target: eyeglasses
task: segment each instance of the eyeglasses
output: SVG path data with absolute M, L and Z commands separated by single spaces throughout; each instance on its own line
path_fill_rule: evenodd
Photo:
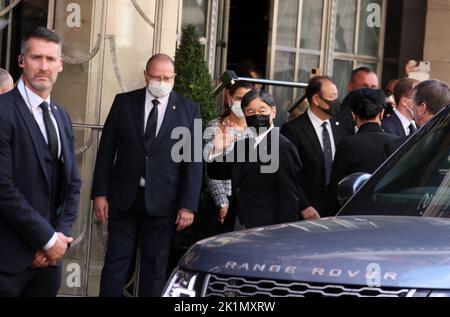
M 148 78 L 153 81 L 157 81 L 162 82 L 169 83 L 173 82 L 177 74 L 175 74 L 172 76 L 161 76 L 163 77 L 154 76 L 147 74 Z

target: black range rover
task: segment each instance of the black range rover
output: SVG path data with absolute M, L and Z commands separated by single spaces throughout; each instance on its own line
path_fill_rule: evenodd
M 450 297 L 450 165 L 450 107 L 447 107 L 397 151 L 373 176 L 359 174 L 348 177 L 344 189 L 352 188 L 357 192 L 344 206 L 337 217 L 312 221 L 278 225 L 221 235 L 197 243 L 182 259 L 167 283 L 163 296 L 176 297 L 183 296 L 194 297 L 198 296 L 229 297 L 262 296 L 272 297 L 285 296 L 301 297 L 310 296 L 438 297 Z M 358 189 L 358 184 L 366 182 Z

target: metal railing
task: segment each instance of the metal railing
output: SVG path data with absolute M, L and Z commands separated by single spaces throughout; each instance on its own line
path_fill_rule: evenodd
M 303 89 L 307 88 L 308 84 L 306 83 L 301 83 L 282 81 L 265 79 L 244 77 L 240 77 L 233 71 L 229 70 L 221 75 L 219 84 L 217 86 L 214 90 L 214 96 L 216 97 L 227 87 L 231 86 L 235 83 L 239 81 L 246 81 L 255 84 L 260 84 L 269 86 L 282 87 L 296 88 Z M 296 108 L 304 101 L 306 96 L 304 94 L 298 98 L 287 108 L 289 110 L 286 112 L 290 113 Z
M 223 74 L 221 75 L 219 84 L 214 90 L 214 95 L 217 96 L 226 87 L 232 85 L 238 81 L 245 81 L 250 82 L 256 84 L 261 84 L 265 85 L 281 87 L 301 88 L 305 88 L 309 85 L 305 83 L 299 83 L 273 80 L 256 78 L 240 77 L 233 71 L 228 70 Z

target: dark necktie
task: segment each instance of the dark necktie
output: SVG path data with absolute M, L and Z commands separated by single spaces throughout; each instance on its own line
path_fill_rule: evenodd
M 323 131 L 322 129 L 323 148 L 324 152 L 325 168 L 325 177 L 326 185 L 328 185 L 330 180 L 331 173 L 333 160 L 332 153 L 332 148 L 330 136 L 327 128 L 328 124 L 328 122 L 324 122 L 322 125 Z
M 56 161 L 58 157 L 58 138 L 55 126 L 51 118 L 50 113 L 49 105 L 48 103 L 44 101 L 40 106 L 43 112 L 43 116 L 47 137 L 48 145 L 50 150 L 51 156 L 53 161 Z
M 156 138 L 157 126 L 159 110 L 158 111 L 158 106 L 160 103 L 157 99 L 153 99 L 155 100 L 152 100 L 153 105 L 153 109 L 151 111 L 148 118 L 145 133 L 145 146 L 146 150 L 150 150 L 150 149 L 154 142 Z
M 409 128 L 409 132 L 410 131 L 408 136 L 412 135 L 413 134 L 417 131 L 417 129 L 414 123 L 411 123 L 408 128 Z

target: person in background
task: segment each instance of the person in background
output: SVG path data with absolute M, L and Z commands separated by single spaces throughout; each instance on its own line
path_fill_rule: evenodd
M 418 129 L 422 128 L 427 123 L 440 111 L 447 106 L 450 105 L 450 88 L 448 84 L 439 80 L 427 80 L 418 84 L 413 88 L 412 97 L 412 109 L 414 121 Z M 386 145 L 385 149 L 386 153 L 385 156 L 388 157 L 394 153 L 398 149 L 407 141 L 407 137 L 402 137 Z
M 251 59 L 248 59 L 243 61 L 237 66 L 236 73 L 238 76 L 256 79 L 263 79 L 264 75 L 262 71 L 257 66 L 255 61 Z M 255 84 L 255 88 L 261 90 L 265 89 L 263 84 Z
M 384 110 L 386 106 L 385 93 L 381 90 L 364 88 L 350 93 L 349 98 L 351 102 L 353 118 L 357 124 L 358 130 L 357 134 L 343 138 L 336 150 L 336 154 L 332 169 L 331 178 L 328 188 L 329 195 L 333 212 L 337 212 L 340 207 L 337 198 L 337 187 L 339 182 L 348 175 L 359 172 L 371 174 L 385 161 L 385 145 L 398 138 L 395 136 L 387 133 L 382 130 L 381 125 Z
M 0 95 L 3 94 L 4 94 L 10 91 L 14 88 L 14 83 L 13 79 L 9 73 L 5 70 L 1 68 L 0 69 Z
M 373 72 L 370 68 L 366 67 L 361 67 L 354 70 L 351 75 L 351 79 L 347 87 L 348 93 L 358 89 L 367 88 L 375 89 L 379 88 L 379 80 L 375 72 Z M 355 134 L 355 128 L 356 122 L 353 121 L 352 112 L 352 105 L 350 104 L 350 100 L 346 97 L 342 102 L 339 112 L 335 118 L 340 122 L 342 126 L 348 134 Z
M 310 204 L 319 212 L 320 216 L 324 217 L 332 215 L 329 211 L 327 205 L 328 201 L 327 188 L 330 178 L 332 165 L 337 146 L 346 133 L 342 128 L 340 122 L 334 119 L 332 115 L 339 106 L 338 90 L 335 83 L 331 78 L 323 76 L 318 76 L 311 79 L 306 90 L 306 96 L 310 106 L 306 113 L 282 126 L 281 133 L 291 141 L 296 147 L 302 162 L 303 168 L 300 173 L 300 181 L 303 189 Z
M 209 194 L 207 197 L 207 207 L 202 226 L 202 236 L 206 238 L 214 235 L 231 231 L 234 229 L 235 221 L 235 215 L 228 214 L 230 205 L 229 198 L 232 194 L 231 179 L 223 180 L 215 180 L 210 178 L 206 175 L 207 186 Z M 230 128 L 230 132 L 234 137 L 235 141 L 239 141 L 246 138 L 253 136 L 253 132 L 247 126 L 244 114 L 241 107 L 242 99 L 247 92 L 254 89 L 254 85 L 248 82 L 242 81 L 237 81 L 230 89 L 230 103 L 225 105 L 225 110 L 222 116 L 208 123 L 205 136 L 205 140 L 207 143 L 204 148 L 204 153 L 210 153 L 214 146 L 212 141 L 215 137 L 215 132 L 225 125 Z
M 384 119 L 390 117 L 394 112 L 396 108 L 396 104 L 394 94 L 395 87 L 400 79 L 394 79 L 390 81 L 389 82 L 385 89 L 386 102 L 387 106 L 386 111 L 385 109 Z
M 385 132 L 404 138 L 413 134 L 417 129 L 417 128 L 413 119 L 414 115 L 412 100 L 413 89 L 419 82 L 414 79 L 404 78 L 399 80 L 394 89 L 394 96 L 396 107 L 393 114 L 389 117 L 384 119 L 382 123 L 382 127 Z

